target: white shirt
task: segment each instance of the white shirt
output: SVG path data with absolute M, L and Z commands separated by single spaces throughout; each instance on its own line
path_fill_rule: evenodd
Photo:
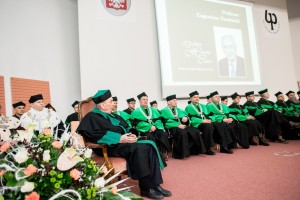
M 236 59 L 234 60 L 228 60 L 229 72 L 229 77 L 236 77 L 236 67 L 237 63 Z
M 41 133 L 44 128 L 54 128 L 59 124 L 61 120 L 60 119 L 55 111 L 45 108 L 44 107 L 42 111 L 38 111 L 33 108 L 30 109 L 30 110 L 22 115 L 20 119 L 21 123 L 21 126 L 26 129 L 29 124 L 34 124 L 35 126 L 35 130 L 37 130 Z

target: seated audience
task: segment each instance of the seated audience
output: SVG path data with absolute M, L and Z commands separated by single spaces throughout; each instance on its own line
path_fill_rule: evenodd
M 75 100 L 71 106 L 73 107 L 74 111 L 75 112 L 69 115 L 68 116 L 65 121 L 66 126 L 67 126 L 73 121 L 79 121 L 79 106 L 80 102 L 76 100 L 76 102 Z
M 240 105 L 240 101 L 241 97 L 235 91 L 235 93 L 231 95 L 233 102 L 229 107 L 230 109 L 230 113 L 235 116 L 235 118 L 238 122 L 243 124 L 247 126 L 249 135 L 249 144 L 252 145 L 256 145 L 258 144 L 254 141 L 253 137 L 256 136 L 259 138 L 259 145 L 269 146 L 270 145 L 266 142 L 265 141 L 263 137 L 263 129 L 259 121 L 256 120 L 255 117 L 249 114 L 247 109 L 242 105 Z
M 237 123 L 236 119 L 231 115 L 230 114 L 228 106 L 225 105 L 220 103 L 220 97 L 217 91 L 214 92 L 210 94 L 212 101 L 210 104 L 207 104 L 207 108 L 208 112 L 212 114 L 212 116 L 215 120 L 217 122 L 221 123 L 226 126 L 231 136 L 233 141 L 232 148 L 237 148 L 237 142 L 241 147 L 246 149 L 249 148 L 249 137 L 248 130 L 246 126 L 240 123 Z
M 190 126 L 190 121 L 185 111 L 177 107 L 177 102 L 176 95 L 171 95 L 166 98 L 167 102 L 168 106 L 167 106 L 161 110 L 161 113 L 165 127 L 169 132 L 172 138 L 173 152 L 172 156 L 176 159 L 182 159 L 191 155 L 197 155 L 206 152 L 206 150 L 199 130 L 195 128 Z M 210 146 L 208 149 L 210 150 Z
M 227 96 L 222 96 L 221 99 L 221 103 L 227 105 L 228 105 L 228 100 Z
M 128 124 L 131 128 L 132 127 L 130 119 L 130 115 L 127 113 L 126 112 L 117 110 L 118 108 L 118 98 L 116 97 L 111 97 L 113 98 L 112 107 L 112 112 L 113 114 L 121 116 Z
M 26 104 L 24 102 L 20 101 L 18 102 L 17 102 L 13 104 L 12 105 L 14 109 L 14 113 L 13 117 L 14 117 L 20 120 L 20 118 L 24 113 Z
M 161 160 L 155 144 L 151 141 L 145 140 L 139 141 L 135 134 L 133 134 L 136 130 L 131 129 L 128 125 L 120 116 L 112 114 L 112 98 L 109 90 L 99 90 L 92 98 L 96 105 L 95 108 L 84 116 L 77 130 L 87 141 L 100 144 L 103 143 L 108 146 L 108 156 L 122 157 L 126 159 L 127 165 L 128 176 L 135 180 L 138 180 L 141 192 L 141 195 L 151 199 L 161 199 L 167 196 L 171 196 L 171 192 L 162 188 L 160 185 L 163 181 L 160 169 L 159 167 L 163 168 L 164 166 Z M 96 154 L 101 155 L 101 149 L 93 149 Z
M 21 117 L 20 119 L 21 123 L 21 126 L 26 129 L 29 124 L 34 124 L 35 126 L 35 130 L 39 132 L 40 133 L 46 128 L 51 128 L 55 129 L 61 121 L 56 112 L 53 110 L 45 108 L 42 94 L 38 94 L 30 97 L 29 102 L 31 105 L 31 107 L 29 111 L 24 113 Z
M 123 111 L 130 115 L 135 108 L 136 100 L 134 98 L 130 98 L 126 100 L 127 102 L 128 108 L 124 110 Z
M 132 113 L 131 115 L 132 125 L 139 131 L 142 136 L 147 136 L 147 139 L 149 139 L 155 142 L 158 147 L 159 150 L 162 154 L 164 159 L 167 159 L 167 152 L 171 152 L 171 148 L 168 139 L 168 134 L 164 131 L 164 127 L 162 122 L 161 120 L 161 116 L 157 109 L 152 107 L 148 107 L 148 96 L 143 92 L 137 96 L 139 100 L 140 106 L 140 107 L 135 109 Z

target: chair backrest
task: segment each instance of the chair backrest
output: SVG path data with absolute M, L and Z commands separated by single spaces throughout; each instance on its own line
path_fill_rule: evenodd
M 79 107 L 79 121 L 81 121 L 84 116 L 89 112 L 93 110 L 96 106 L 97 105 L 93 102 L 92 97 L 91 97 L 87 98 L 87 99 L 80 102 Z

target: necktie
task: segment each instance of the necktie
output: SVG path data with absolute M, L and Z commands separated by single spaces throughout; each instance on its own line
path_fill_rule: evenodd
M 234 65 L 234 64 L 232 61 L 230 64 L 231 68 L 230 75 L 231 77 L 235 77 L 236 75 L 236 71 Z
M 148 117 L 149 116 L 148 109 L 146 107 L 145 112 Z

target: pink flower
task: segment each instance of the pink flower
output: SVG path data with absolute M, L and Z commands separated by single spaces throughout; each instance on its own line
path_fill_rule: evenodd
M 1 146 L 0 151 L 2 152 L 6 152 L 7 150 L 8 148 L 9 150 L 10 144 L 9 143 L 5 143 Z
M 111 188 L 111 192 L 115 195 L 117 194 L 117 186 L 114 186 Z
M 6 171 L 2 170 L 0 172 L 0 177 L 4 175 L 6 173 L 4 172 Z
M 37 168 L 32 164 L 28 165 L 26 169 L 24 171 L 25 175 L 30 176 L 35 173 L 37 172 Z
M 53 134 L 51 130 L 52 129 L 46 128 L 48 129 L 43 129 L 44 136 L 45 135 L 51 135 L 52 137 Z
M 32 192 L 28 195 L 26 195 L 24 200 L 39 200 L 40 199 L 40 195 L 39 194 L 35 192 Z
M 78 169 L 74 169 L 70 171 L 70 175 L 74 180 L 78 180 L 80 177 L 80 171 L 76 170 Z
M 62 143 L 58 141 L 54 141 L 52 144 L 53 147 L 59 149 L 62 147 Z

